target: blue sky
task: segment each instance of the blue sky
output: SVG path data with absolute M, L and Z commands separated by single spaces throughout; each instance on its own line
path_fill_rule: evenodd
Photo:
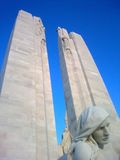
M 60 142 L 62 132 L 65 126 L 64 122 L 65 110 L 65 104 L 63 94 L 63 90 L 61 78 L 59 59 L 57 34 L 56 30 L 58 26 L 66 28 L 70 32 L 74 31 L 82 35 L 96 63 L 106 85 L 117 111 L 120 117 L 120 1 L 118 0 L 56 0 L 9 0 L 1 0 L 0 9 L 0 68 L 1 68 L 5 52 L 11 31 L 13 27 L 18 11 L 22 9 L 31 13 L 35 16 L 40 16 L 46 29 L 46 35 L 48 52 L 52 85 L 54 105 L 57 130 L 58 142 Z

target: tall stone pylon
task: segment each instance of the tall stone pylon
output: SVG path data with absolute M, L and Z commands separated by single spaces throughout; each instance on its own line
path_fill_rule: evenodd
M 85 108 L 91 106 L 99 106 L 103 107 L 109 112 L 111 116 L 111 120 L 113 121 L 112 129 L 112 133 L 113 137 L 111 141 L 114 143 L 117 150 L 120 153 L 118 140 L 120 140 L 120 122 L 114 106 L 107 90 L 100 74 L 90 52 L 87 47 L 84 41 L 80 35 L 73 32 L 72 31 L 69 35 L 66 29 L 58 27 L 58 39 L 60 54 L 60 60 L 64 92 L 66 105 L 68 125 L 68 128 L 72 137 L 74 137 L 76 132 L 76 129 L 77 121 L 80 115 L 81 111 Z
M 52 95 L 49 67 L 48 60 L 44 27 L 41 20 L 37 17 L 33 17 L 31 14 L 21 10 L 18 15 L 16 21 L 10 40 L 8 49 L 7 51 L 1 78 L 1 83 L 3 79 L 3 82 L 1 91 L 0 104 L 0 160 L 57 160 L 57 142 L 55 126 L 54 113 Z

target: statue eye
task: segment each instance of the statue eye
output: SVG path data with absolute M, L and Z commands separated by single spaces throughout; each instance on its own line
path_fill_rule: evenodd
M 102 126 L 101 125 L 100 130 L 103 130 L 104 128 L 104 126 Z

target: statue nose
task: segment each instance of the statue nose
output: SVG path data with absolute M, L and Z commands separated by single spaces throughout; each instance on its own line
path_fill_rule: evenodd
M 109 136 L 109 131 L 108 127 L 105 127 L 104 130 L 104 134 L 105 136 Z

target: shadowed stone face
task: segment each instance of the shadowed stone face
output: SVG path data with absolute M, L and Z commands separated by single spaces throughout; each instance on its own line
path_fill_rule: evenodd
M 109 128 L 110 122 L 109 118 L 110 117 L 106 118 L 104 122 L 99 126 L 101 127 L 98 127 L 94 133 L 92 135 L 95 141 L 98 143 L 99 147 L 103 147 L 105 144 L 109 143 L 109 137 L 110 133 L 109 132 Z

